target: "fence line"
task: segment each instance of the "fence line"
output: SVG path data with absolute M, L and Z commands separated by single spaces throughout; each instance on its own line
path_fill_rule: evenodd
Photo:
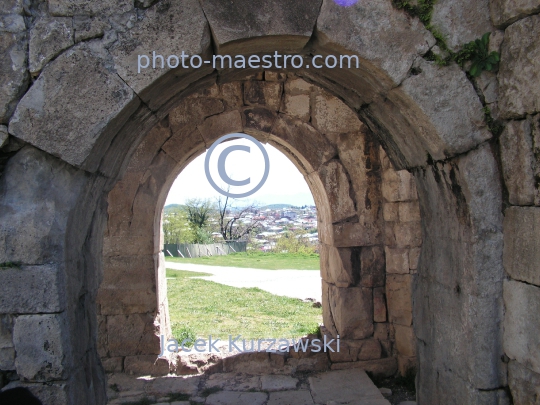
M 198 257 L 205 256 L 226 255 L 235 252 L 246 252 L 247 248 L 247 242 L 243 241 L 228 241 L 230 242 L 225 242 L 209 244 L 165 244 L 163 250 L 164 256 L 183 257 Z

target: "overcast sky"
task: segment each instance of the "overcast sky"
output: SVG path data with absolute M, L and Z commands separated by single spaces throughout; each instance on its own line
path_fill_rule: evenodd
M 301 174 L 291 161 L 283 154 L 271 145 L 265 143 L 264 147 L 269 155 L 270 167 L 268 178 L 263 187 L 250 197 L 239 199 L 237 203 L 249 202 L 256 202 L 262 205 L 283 203 L 295 205 L 314 205 L 313 197 L 306 182 Z M 250 179 L 250 185 L 241 187 L 231 187 L 229 192 L 236 193 L 245 192 L 254 188 L 260 181 L 264 173 L 264 157 L 255 145 L 247 140 L 234 140 L 220 144 L 212 154 L 209 167 L 212 178 L 221 187 L 227 189 L 226 184 L 220 179 L 217 169 L 217 163 L 220 153 L 227 147 L 234 145 L 243 145 L 251 147 L 249 153 L 244 151 L 233 151 L 227 156 L 225 168 L 227 175 L 234 180 L 241 180 Z M 212 188 L 205 175 L 204 164 L 207 153 L 205 152 L 188 165 L 180 174 L 174 183 L 169 193 L 166 204 L 181 204 L 191 198 L 216 199 L 221 195 Z

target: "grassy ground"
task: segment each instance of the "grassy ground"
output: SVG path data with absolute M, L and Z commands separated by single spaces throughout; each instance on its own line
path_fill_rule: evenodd
M 204 257 L 189 259 L 191 258 L 185 258 L 166 257 L 167 261 L 182 263 L 189 263 L 209 265 L 248 268 L 252 268 L 273 270 L 282 269 L 315 270 L 320 270 L 319 254 L 313 254 L 272 253 L 257 252 L 251 252 L 247 253 L 235 253 L 228 255 Z
M 297 338 L 316 331 L 322 320 L 322 310 L 297 299 L 277 296 L 256 288 L 236 288 L 192 277 L 209 275 L 206 273 L 171 270 L 167 268 L 167 277 L 174 278 L 167 280 L 169 309 L 174 337 L 178 340 L 197 337 L 208 339 L 209 334 L 222 340 L 227 340 L 229 335 L 242 335 L 242 338 L 252 339 L 263 338 Z

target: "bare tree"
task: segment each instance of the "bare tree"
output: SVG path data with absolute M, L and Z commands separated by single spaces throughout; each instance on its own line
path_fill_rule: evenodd
M 233 207 L 231 201 L 227 195 L 224 200 L 220 197 L 218 200 L 218 209 L 220 232 L 224 239 L 225 240 L 238 240 L 245 236 L 250 234 L 261 226 L 261 221 L 252 218 L 248 224 L 244 220 L 247 215 L 256 211 L 256 205 L 252 204 L 240 209 Z

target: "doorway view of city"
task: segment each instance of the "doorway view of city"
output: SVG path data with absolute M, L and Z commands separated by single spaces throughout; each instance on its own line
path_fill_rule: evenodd
M 171 188 L 163 211 L 162 222 L 167 281 L 167 292 L 172 334 L 181 351 L 192 353 L 195 339 L 220 339 L 216 347 L 228 348 L 232 340 L 232 348 L 247 351 L 268 346 L 271 339 L 295 342 L 302 337 L 319 335 L 322 321 L 319 246 L 317 223 L 317 209 L 306 181 L 291 161 L 273 146 L 265 145 L 270 161 L 269 176 L 263 187 L 253 195 L 246 198 L 231 198 L 220 194 L 211 187 L 205 176 L 204 164 L 206 153 L 198 157 L 182 171 Z M 246 177 L 246 163 L 256 177 L 260 162 L 246 162 L 242 152 L 231 153 L 226 162 L 226 171 L 235 179 Z M 241 139 L 226 144 L 242 143 Z

